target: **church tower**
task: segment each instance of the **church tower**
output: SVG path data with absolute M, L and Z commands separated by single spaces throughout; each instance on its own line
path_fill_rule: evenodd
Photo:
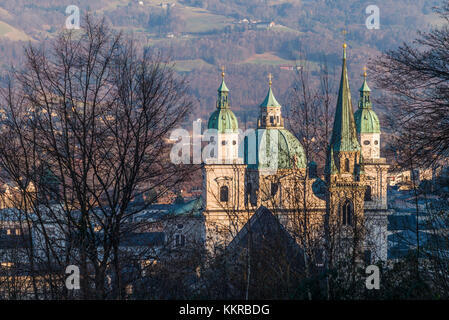
M 226 85 L 224 78 L 225 74 L 223 68 L 222 75 L 222 81 L 218 91 L 216 109 L 211 115 L 208 122 L 208 128 L 207 135 L 214 141 L 210 141 L 214 146 L 213 150 L 204 161 L 203 174 L 203 198 L 205 202 L 205 206 L 206 242 L 209 248 L 226 242 L 226 239 L 220 236 L 220 230 L 224 230 L 223 234 L 229 231 L 231 221 L 228 217 L 236 217 L 244 208 L 245 178 L 246 165 L 238 153 L 239 147 L 239 135 L 237 118 L 230 108 L 229 97 L 229 90 Z
M 367 84 L 367 74 L 365 68 L 364 75 L 364 80 L 360 92 L 360 97 L 358 106 L 358 110 L 354 114 L 357 131 L 361 146 L 367 185 L 365 197 L 365 208 L 370 209 L 387 209 L 387 174 L 389 166 L 386 162 L 386 158 L 381 158 L 380 151 L 380 141 L 381 131 L 378 117 L 372 107 L 370 96 L 371 91 Z
M 364 81 L 361 88 L 359 89 L 360 97 L 357 110 L 354 115 L 357 127 L 357 132 L 360 138 L 362 151 L 362 155 L 365 160 L 378 159 L 380 158 L 380 127 L 378 118 L 376 114 L 372 109 L 372 106 L 370 96 L 371 91 L 367 84 L 366 78 L 367 74 L 365 69 L 364 76 Z
M 281 106 L 276 99 L 272 91 L 272 76 L 273 75 L 269 74 L 269 89 L 266 97 L 260 106 L 260 110 L 258 122 L 258 129 L 264 128 L 262 129 L 271 128 L 283 128 L 284 124 L 284 119 L 283 121 L 281 110 Z
M 354 114 L 357 132 L 361 147 L 364 164 L 365 181 L 366 189 L 364 199 L 365 225 L 366 227 L 366 240 L 365 247 L 370 257 L 370 261 L 386 260 L 388 251 L 387 241 L 388 227 L 388 215 L 390 214 L 387 203 L 387 177 L 389 166 L 385 158 L 382 158 L 380 152 L 380 142 L 381 130 L 378 118 L 372 107 L 372 103 L 370 97 L 371 91 L 367 83 L 366 67 L 363 75 L 364 79 L 360 91 L 360 96 L 358 105 L 358 109 Z
M 209 118 L 208 125 L 208 130 L 216 130 L 217 136 L 217 145 L 216 147 L 217 155 L 212 155 L 216 163 L 235 163 L 241 161 L 238 157 L 238 148 L 239 150 L 238 141 L 239 136 L 238 129 L 238 122 L 235 114 L 231 111 L 229 103 L 229 91 L 224 80 L 224 68 L 222 74 L 222 81 L 220 86 L 218 89 L 218 95 L 216 105 L 216 109 Z
M 326 166 L 326 177 L 328 185 L 328 192 L 326 205 L 328 229 L 328 237 L 336 240 L 339 245 L 346 244 L 343 249 L 361 253 L 363 245 L 364 229 L 364 196 L 365 190 L 363 166 L 361 148 L 357 138 L 356 127 L 354 119 L 347 69 L 346 54 L 346 42 L 343 46 L 343 54 L 342 71 L 337 103 L 333 128 Z

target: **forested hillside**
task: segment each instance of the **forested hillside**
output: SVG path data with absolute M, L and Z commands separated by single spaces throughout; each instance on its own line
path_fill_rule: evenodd
M 438 17 L 432 12 L 432 7 L 441 4 L 439 0 L 381 0 L 376 4 L 380 9 L 380 30 L 368 30 L 365 25 L 366 14 L 365 9 L 373 1 L 341 0 L 134 0 L 15 0 L 0 0 L 0 40 L 1 68 L 6 71 L 12 64 L 20 64 L 22 46 L 28 41 L 37 42 L 53 37 L 64 28 L 66 16 L 65 10 L 68 5 L 78 5 L 82 17 L 88 11 L 105 16 L 114 28 L 133 33 L 136 39 L 143 45 L 161 49 L 175 61 L 177 70 L 188 76 L 197 107 L 191 117 L 207 119 L 215 104 L 215 98 L 220 76 L 219 67 L 223 64 L 226 68 L 228 86 L 231 91 L 232 107 L 236 110 L 241 122 L 254 120 L 257 105 L 263 100 L 267 87 L 267 73 L 273 73 L 275 94 L 283 105 L 288 105 L 288 92 L 295 76 L 295 65 L 303 65 L 306 58 L 308 68 L 315 74 L 322 63 L 327 63 L 337 82 L 343 37 L 341 30 L 347 29 L 349 67 L 353 97 L 356 101 L 363 66 L 382 51 L 397 47 L 403 40 L 415 38 L 417 30 L 426 30 L 439 23 Z

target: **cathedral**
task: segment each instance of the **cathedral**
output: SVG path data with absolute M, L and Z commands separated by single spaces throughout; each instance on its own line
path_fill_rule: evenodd
M 225 83 L 223 71 L 215 110 L 209 118 L 207 129 L 216 132 L 215 151 L 204 160 L 203 175 L 203 192 L 206 239 L 206 246 L 210 249 L 220 246 L 226 247 L 252 219 L 260 208 L 268 209 L 288 232 L 292 234 L 300 246 L 306 246 L 304 238 L 339 255 L 345 243 L 350 251 L 371 262 L 387 259 L 387 224 L 389 212 L 387 205 L 387 174 L 389 166 L 380 153 L 380 127 L 378 117 L 373 110 L 365 71 L 356 113 L 353 112 L 347 69 L 346 48 L 344 43 L 341 77 L 332 133 L 328 148 L 324 175 L 319 177 L 313 159 L 307 159 L 302 143 L 284 126 L 281 104 L 275 98 L 270 77 L 267 95 L 259 107 L 257 127 L 242 134 L 229 102 L 229 90 Z

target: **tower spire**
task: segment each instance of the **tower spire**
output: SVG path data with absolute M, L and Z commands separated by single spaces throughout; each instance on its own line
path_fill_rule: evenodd
M 362 85 L 360 89 L 359 88 L 360 95 L 359 104 L 359 108 L 363 109 L 363 108 L 367 109 L 371 109 L 372 105 L 371 106 L 370 95 L 371 90 L 367 84 L 367 69 L 366 65 L 363 69 L 364 71 L 363 76 L 364 80 Z
M 272 89 L 272 79 L 273 77 L 271 73 L 268 76 L 269 84 L 269 88 L 266 96 L 264 100 L 260 106 L 260 112 L 258 124 L 258 127 L 283 127 L 283 122 L 281 110 L 281 106 L 274 96 Z
M 227 87 L 224 79 L 225 75 L 225 68 L 223 65 L 221 68 L 222 73 L 221 71 L 222 81 L 220 86 L 218 89 L 218 95 L 217 104 L 217 108 L 229 108 L 228 96 L 229 90 Z
M 357 138 L 356 129 L 353 113 L 347 68 L 346 57 L 346 42 L 343 45 L 343 52 L 342 71 L 335 116 L 332 136 L 330 145 L 335 152 L 344 151 L 356 151 L 361 149 Z

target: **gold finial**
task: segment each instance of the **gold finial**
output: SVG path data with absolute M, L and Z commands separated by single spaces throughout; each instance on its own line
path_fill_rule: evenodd
M 342 33 L 344 37 L 343 49 L 346 49 L 347 46 L 346 41 L 346 36 L 348 32 L 345 28 L 344 30 L 343 28 Z
M 269 85 L 271 88 L 272 82 L 272 75 L 270 72 L 268 76 L 269 81 Z
M 223 79 L 224 79 L 225 73 L 225 67 L 223 66 L 221 67 L 222 73 L 223 74 L 221 74 Z
M 367 75 L 367 68 L 365 65 L 363 68 L 364 74 L 363 72 L 363 76 L 365 79 L 366 81 Z

